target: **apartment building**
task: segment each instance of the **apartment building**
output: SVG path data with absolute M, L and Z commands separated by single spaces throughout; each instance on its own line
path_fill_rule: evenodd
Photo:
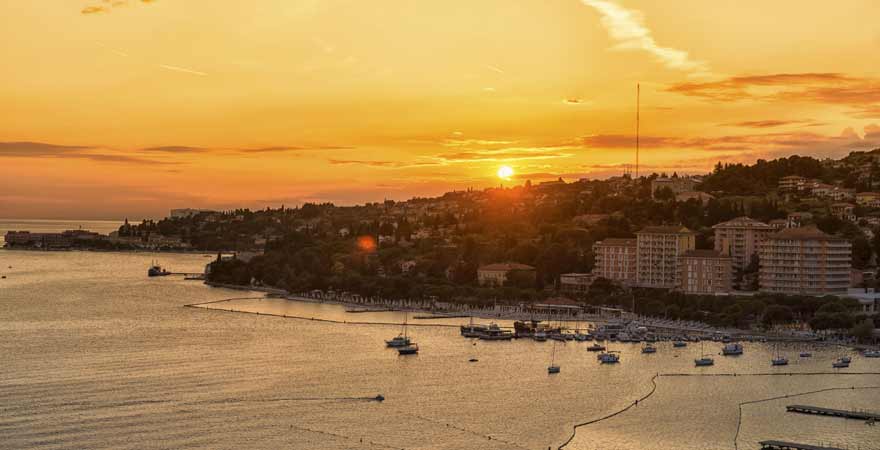
M 714 234 L 714 250 L 720 253 L 731 256 L 733 270 L 740 270 L 748 266 L 753 256 L 758 254 L 760 246 L 769 234 L 773 233 L 774 229 L 769 225 L 751 218 L 743 216 L 713 226 Z
M 680 258 L 680 274 L 678 278 L 678 289 L 687 294 L 713 295 L 730 293 L 732 289 L 732 258 L 714 250 L 691 250 L 685 252 Z
M 620 282 L 624 284 L 634 284 L 637 278 L 637 239 L 629 239 L 609 238 L 602 241 L 596 242 L 593 247 L 595 261 L 593 273 L 596 277 L 600 277 Z
M 791 228 L 769 235 L 760 249 L 760 269 L 759 280 L 760 290 L 764 292 L 807 295 L 846 294 L 850 283 L 851 257 L 851 244 L 847 240 L 827 235 L 813 226 L 797 228 Z
M 649 226 L 636 233 L 637 257 L 637 266 L 636 283 L 643 287 L 666 288 L 676 288 L 676 279 L 679 275 L 679 258 L 686 252 L 695 249 L 695 233 L 683 226 Z

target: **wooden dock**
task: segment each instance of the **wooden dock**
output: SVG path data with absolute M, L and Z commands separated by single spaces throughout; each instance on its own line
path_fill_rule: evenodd
M 759 442 L 762 450 L 844 450 L 839 448 L 833 447 L 816 446 L 807 444 L 802 444 L 783 441 L 771 440 Z
M 870 421 L 880 421 L 880 413 L 866 411 L 848 410 L 842 410 L 802 405 L 790 405 L 786 407 L 788 412 L 793 412 L 805 414 L 821 415 L 851 419 L 854 419 Z

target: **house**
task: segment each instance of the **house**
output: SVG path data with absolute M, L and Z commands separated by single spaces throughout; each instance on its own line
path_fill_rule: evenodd
M 786 191 L 790 192 L 798 190 L 806 181 L 804 177 L 793 175 L 789 176 L 783 177 L 778 181 L 778 189 L 781 191 Z
M 478 284 L 486 286 L 503 286 L 507 281 L 511 273 L 516 272 L 523 272 L 533 274 L 535 273 L 535 268 L 529 265 L 514 263 L 496 263 L 479 267 L 477 272 Z
M 677 202 L 686 202 L 690 200 L 698 200 L 704 205 L 708 204 L 710 200 L 715 198 L 713 195 L 706 193 L 698 191 L 688 191 L 677 194 L 675 198 Z
M 856 222 L 856 215 L 854 214 L 854 210 L 855 206 L 849 203 L 835 203 L 830 206 L 830 209 L 833 216 L 843 221 Z
M 586 273 L 568 273 L 560 275 L 560 291 L 570 295 L 586 295 L 591 285 L 595 278 L 592 274 Z

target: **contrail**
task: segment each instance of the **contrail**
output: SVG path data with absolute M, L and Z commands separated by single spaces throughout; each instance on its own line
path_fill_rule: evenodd
M 505 71 L 495 66 L 487 64 L 485 67 L 496 72 L 503 74 L 505 73 Z
M 202 76 L 207 76 L 207 73 L 201 72 L 194 70 L 186 68 L 181 67 L 162 64 L 159 64 L 158 66 L 165 69 L 173 71 L 181 72 L 186 73 Z

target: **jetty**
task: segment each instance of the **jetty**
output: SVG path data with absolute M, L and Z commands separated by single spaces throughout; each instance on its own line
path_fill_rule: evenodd
M 880 421 L 880 413 L 875 412 L 852 410 L 842 410 L 802 405 L 790 405 L 786 407 L 788 412 L 794 412 L 798 413 L 829 416 L 870 421 Z
M 844 450 L 836 447 L 828 447 L 805 444 L 794 443 L 790 442 L 773 440 L 759 441 L 762 450 Z

